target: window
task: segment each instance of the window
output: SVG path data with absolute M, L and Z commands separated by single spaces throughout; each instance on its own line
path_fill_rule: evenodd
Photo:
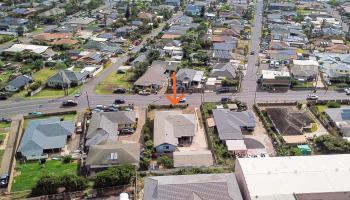
M 116 151 L 115 153 L 111 153 L 110 156 L 110 160 L 117 160 L 118 158 L 118 154 Z
M 163 146 L 163 149 L 168 150 L 169 148 L 169 146 Z

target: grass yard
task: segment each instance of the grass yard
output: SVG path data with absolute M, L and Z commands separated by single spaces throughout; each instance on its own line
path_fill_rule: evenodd
M 11 123 L 4 122 L 0 122 L 0 128 L 9 128 L 11 125 Z
M 6 137 L 6 133 L 0 133 L 0 145 L 2 145 Z
M 325 110 L 326 109 L 329 107 L 326 105 L 318 105 L 316 106 L 319 112 L 323 113 Z
M 16 168 L 15 168 L 18 175 L 14 177 L 14 180 L 12 188 L 12 192 L 22 191 L 27 190 L 31 190 L 42 175 L 49 174 L 53 174 L 59 176 L 65 174 L 77 174 L 79 167 L 79 165 L 75 162 L 70 163 L 66 164 L 62 163 L 62 161 L 53 160 L 49 160 L 41 167 L 38 162 L 29 162 L 21 164 L 19 162 L 16 164 Z
M 63 97 L 64 95 L 64 91 L 60 89 L 48 88 L 46 88 L 44 89 L 38 93 L 31 97 L 27 97 L 30 99 L 34 99 L 49 98 L 54 98 Z M 71 88 L 68 89 L 68 94 L 71 95 L 81 90 L 81 89 L 83 85 L 80 86 Z
M 128 79 L 133 76 L 133 72 L 128 72 L 124 74 L 114 73 L 112 73 L 103 81 L 95 87 L 95 92 L 98 94 L 111 94 L 115 88 L 121 87 L 122 88 L 129 89 L 133 87 L 133 84 L 130 82 L 128 82 Z
M 48 68 L 44 68 L 39 71 L 35 73 L 34 74 L 33 76 L 34 80 L 40 80 L 43 84 L 47 81 L 49 77 L 53 76 L 57 71 L 58 70 L 52 70 Z
M 44 116 L 40 116 L 33 118 L 29 119 L 25 119 L 24 122 L 24 128 L 26 128 L 29 122 L 29 121 L 34 120 L 40 119 L 44 119 L 52 117 L 58 117 L 62 118 L 62 116 L 64 121 L 68 121 L 73 120 L 71 121 L 76 121 L 77 117 L 77 114 L 75 113 L 71 113 L 69 114 L 60 115 Z

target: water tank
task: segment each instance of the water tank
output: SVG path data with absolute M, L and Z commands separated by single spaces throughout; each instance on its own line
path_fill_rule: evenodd
M 119 199 L 120 200 L 129 200 L 129 195 L 126 193 L 121 193 Z

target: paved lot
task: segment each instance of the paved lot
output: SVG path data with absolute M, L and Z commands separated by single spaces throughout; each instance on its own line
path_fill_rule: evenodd
M 136 114 L 138 118 L 138 122 L 137 127 L 134 133 L 130 135 L 120 135 L 118 138 L 118 140 L 126 142 L 133 142 L 142 143 L 141 141 L 141 137 L 142 129 L 145 123 L 146 113 L 146 109 L 141 107 L 135 107 Z
M 245 142 L 247 146 L 248 150 L 248 153 L 251 153 L 256 151 L 258 152 L 262 150 L 262 148 L 265 148 L 266 152 L 271 156 L 275 156 L 277 154 L 276 153 L 272 144 L 271 140 L 267 134 L 267 133 L 260 119 L 255 115 L 256 122 L 256 127 L 254 131 L 253 131 L 251 135 L 245 135 Z

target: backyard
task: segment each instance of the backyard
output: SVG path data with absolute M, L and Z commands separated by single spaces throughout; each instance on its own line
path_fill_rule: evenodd
M 63 163 L 62 161 L 54 160 L 48 160 L 45 164 L 41 165 L 37 161 L 33 162 L 23 163 L 17 162 L 15 170 L 16 170 L 13 184 L 12 188 L 12 192 L 16 192 L 20 191 L 31 190 L 36 184 L 36 183 L 42 175 L 53 174 L 58 176 L 66 174 L 77 174 L 79 167 L 78 163 L 74 162 L 70 163 Z
M 114 91 L 113 90 L 120 87 L 121 88 L 130 89 L 134 86 L 133 85 L 129 80 L 134 75 L 132 71 L 131 73 L 130 71 L 124 74 L 120 73 L 112 73 L 105 79 L 99 84 L 96 86 L 95 91 L 98 94 L 110 94 Z
M 59 115 L 39 116 L 34 118 L 26 119 L 24 121 L 24 127 L 28 127 L 27 126 L 29 122 L 29 121 L 33 120 L 42 119 L 53 117 L 58 117 L 63 118 L 64 121 L 71 121 L 69 120 L 75 121 L 77 118 L 77 114 L 75 113 L 68 113 L 66 114 Z

